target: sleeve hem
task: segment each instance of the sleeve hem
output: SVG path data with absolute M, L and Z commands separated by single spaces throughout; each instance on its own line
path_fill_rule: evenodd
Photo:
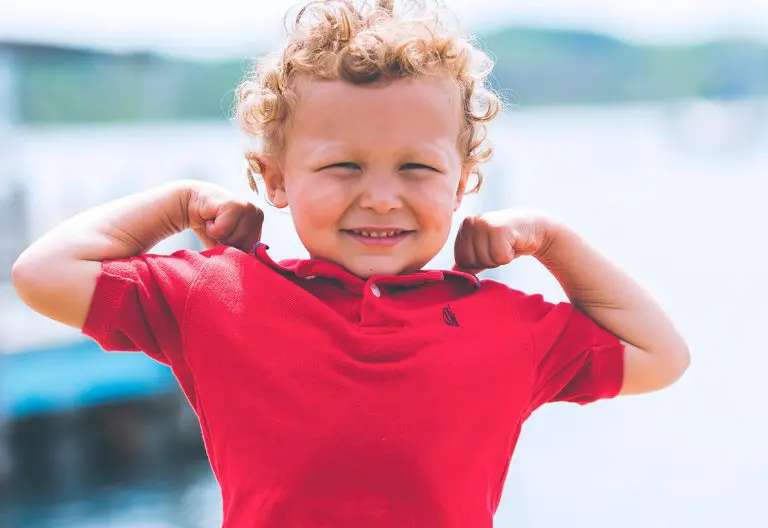
M 596 371 L 598 385 L 602 387 L 601 393 L 597 396 L 602 399 L 609 399 L 618 396 L 623 386 L 624 366 L 624 346 L 620 341 L 615 344 L 602 347 L 598 352 Z
M 121 304 L 125 290 L 125 279 L 107 273 L 102 264 L 102 270 L 96 284 L 87 316 L 82 329 L 82 333 L 98 342 L 106 350 L 110 346 L 103 342 L 110 334 L 112 322 L 115 314 Z

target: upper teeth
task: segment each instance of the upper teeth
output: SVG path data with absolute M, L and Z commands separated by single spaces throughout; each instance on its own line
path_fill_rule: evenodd
M 351 230 L 356 234 L 363 236 L 370 237 L 383 237 L 394 236 L 400 233 L 400 231 L 381 232 L 371 231 Z

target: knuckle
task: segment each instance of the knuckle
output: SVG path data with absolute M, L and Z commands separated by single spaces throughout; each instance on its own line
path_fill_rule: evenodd
M 491 234 L 495 237 L 502 238 L 506 236 L 508 232 L 508 229 L 504 226 L 500 226 L 496 225 L 494 226 L 489 226 L 489 230 Z

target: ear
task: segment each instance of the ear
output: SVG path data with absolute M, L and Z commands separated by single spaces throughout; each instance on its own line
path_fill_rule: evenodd
M 283 172 L 277 159 L 271 156 L 263 155 L 259 157 L 259 164 L 261 171 L 261 175 L 265 185 L 269 202 L 278 208 L 284 208 L 288 206 L 287 196 L 285 191 L 284 178 Z
M 466 165 L 462 167 L 462 171 L 460 179 L 458 185 L 455 198 L 454 209 L 454 213 L 458 210 L 462 202 L 464 196 L 466 192 L 466 186 L 469 179 L 474 169 L 474 165 Z

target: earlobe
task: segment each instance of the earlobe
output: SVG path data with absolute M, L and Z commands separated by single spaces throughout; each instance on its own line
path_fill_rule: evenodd
M 270 203 L 277 208 L 281 209 L 288 206 L 288 202 L 286 194 L 283 189 L 278 189 L 274 193 L 270 193 L 269 198 Z
M 284 208 L 288 206 L 287 196 L 285 190 L 283 174 L 278 162 L 274 158 L 267 156 L 260 156 L 259 163 L 262 177 L 265 184 L 268 199 L 271 204 L 278 208 Z

